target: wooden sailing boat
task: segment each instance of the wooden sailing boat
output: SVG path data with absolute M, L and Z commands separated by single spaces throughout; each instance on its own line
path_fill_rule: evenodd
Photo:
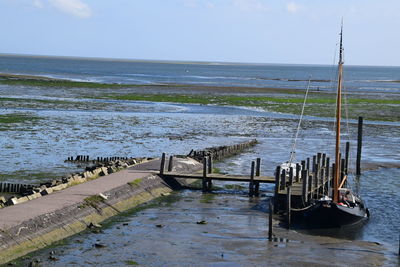
M 363 201 L 349 189 L 344 187 L 347 177 L 347 175 L 341 178 L 340 173 L 341 173 L 340 168 L 341 161 L 340 157 L 341 107 L 342 97 L 343 75 L 343 27 L 342 25 L 340 35 L 340 48 L 338 68 L 337 100 L 336 111 L 336 134 L 335 157 L 335 162 L 333 176 L 332 195 L 326 195 L 314 201 L 310 207 L 304 211 L 302 215 L 308 224 L 326 227 L 339 227 L 354 224 L 370 216 L 369 213 Z

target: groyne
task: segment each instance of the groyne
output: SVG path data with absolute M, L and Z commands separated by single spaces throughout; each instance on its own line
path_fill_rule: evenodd
M 174 184 L 184 186 L 194 181 L 176 178 L 171 184 L 171 178 L 165 178 L 158 175 L 160 159 L 144 159 L 140 162 L 136 162 L 132 165 L 128 165 L 114 170 L 112 166 L 97 166 L 88 167 L 83 173 L 71 175 L 62 179 L 60 184 L 41 185 L 41 191 L 32 193 L 42 197 L 32 198 L 21 202 L 17 197 L 18 202 L 0 210 L 0 264 L 6 263 L 25 254 L 50 245 L 54 242 L 78 233 L 111 217 L 153 199 L 169 193 L 176 188 Z M 180 156 L 174 158 L 173 172 L 193 172 L 202 170 L 202 164 L 192 158 Z M 228 150 L 239 152 L 239 147 L 234 146 L 222 147 L 213 151 L 223 151 L 225 157 L 234 153 L 227 153 Z M 252 145 L 240 146 L 243 150 Z M 60 190 L 53 189 L 58 186 Z

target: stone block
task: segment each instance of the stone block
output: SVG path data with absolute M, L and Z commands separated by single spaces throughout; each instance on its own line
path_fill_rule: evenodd
M 8 199 L 6 203 L 6 205 L 14 205 L 18 204 L 18 199 L 15 197 L 11 197 L 13 198 Z
M 30 200 L 29 199 L 29 198 L 25 196 L 26 197 L 21 197 L 17 199 L 18 201 L 18 203 L 22 203 Z
M 31 200 L 35 199 L 42 196 L 41 195 L 40 193 L 35 193 L 30 195 L 29 195 L 26 197 L 30 200 Z
M 50 194 L 54 191 L 53 190 L 52 188 L 48 188 L 44 189 L 42 192 L 41 190 L 41 194 L 42 196 Z

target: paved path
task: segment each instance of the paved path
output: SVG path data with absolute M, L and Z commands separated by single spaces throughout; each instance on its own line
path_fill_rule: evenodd
M 121 186 L 139 178 L 144 178 L 155 173 L 158 173 L 157 166 L 159 166 L 159 159 L 136 165 L 130 168 L 74 186 L 65 189 L 42 197 L 13 206 L 9 206 L 0 210 L 0 230 L 6 230 L 25 221 L 43 214 L 54 212 L 64 207 L 70 206 L 82 202 L 86 198 L 90 196 L 109 191 L 117 187 Z

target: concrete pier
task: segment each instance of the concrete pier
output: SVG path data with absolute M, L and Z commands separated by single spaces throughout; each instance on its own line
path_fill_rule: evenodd
M 38 249 L 49 245 L 54 242 L 85 230 L 90 224 L 98 223 L 121 212 L 173 191 L 171 184 L 184 184 L 191 181 L 177 179 L 172 183 L 158 176 L 160 161 L 158 159 L 136 165 L 130 168 L 77 185 L 52 194 L 13 206 L 9 206 L 0 210 L 0 265 Z M 201 164 L 191 158 L 176 158 L 174 163 L 173 172 L 180 172 L 196 171 L 202 168 Z

